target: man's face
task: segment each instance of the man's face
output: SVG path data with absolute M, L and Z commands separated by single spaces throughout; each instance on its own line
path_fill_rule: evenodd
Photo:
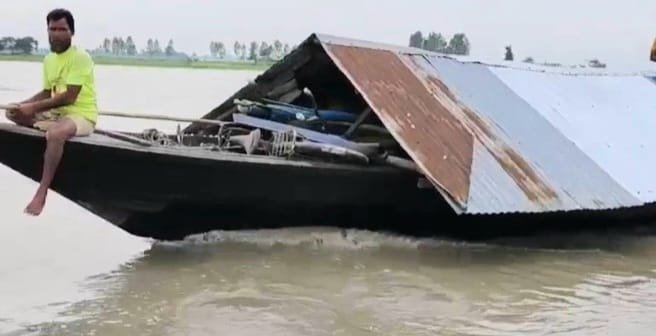
M 56 21 L 50 21 L 48 24 L 48 32 L 49 40 L 51 51 L 58 53 L 65 52 L 71 44 L 72 37 L 72 33 L 67 23 L 65 17 L 61 19 Z

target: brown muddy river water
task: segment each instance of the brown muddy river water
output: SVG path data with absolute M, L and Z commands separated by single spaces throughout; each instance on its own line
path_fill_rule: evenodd
M 37 184 L 0 165 L 0 210 L 2 214 L 0 237 L 0 335 L 653 335 L 656 324 L 656 235 L 640 231 L 617 233 L 593 232 L 569 235 L 550 234 L 485 242 L 467 242 L 437 239 L 419 239 L 373 232 L 312 227 L 265 231 L 213 232 L 177 242 L 156 242 L 129 235 L 53 193 L 42 217 L 30 219 L 21 213 Z M 101 109 L 116 111 L 200 116 L 257 75 L 253 72 L 132 68 L 98 66 L 97 75 Z M 23 99 L 39 89 L 40 64 L 34 63 L 0 63 L 0 104 Z M 151 126 L 166 131 L 175 130 L 176 123 L 110 118 L 100 118 L 105 128 L 140 131 Z

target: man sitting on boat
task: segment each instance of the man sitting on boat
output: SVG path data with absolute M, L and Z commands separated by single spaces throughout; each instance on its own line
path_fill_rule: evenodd
M 42 176 L 39 186 L 32 200 L 25 209 L 26 213 L 37 216 L 41 213 L 45 205 L 47 193 L 63 154 L 64 142 L 75 136 L 87 136 L 94 131 L 97 118 L 97 112 L 94 73 L 94 65 L 91 57 L 87 52 L 72 45 L 72 38 L 75 32 L 74 18 L 70 12 L 64 9 L 56 9 L 47 14 L 46 19 L 51 52 L 45 56 L 43 63 L 43 89 L 32 97 L 18 104 L 12 104 L 7 113 L 7 118 L 19 125 L 38 128 L 46 132 L 47 141 Z

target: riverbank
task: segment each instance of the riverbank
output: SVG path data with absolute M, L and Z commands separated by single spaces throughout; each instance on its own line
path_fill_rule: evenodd
M 262 71 L 267 69 L 274 63 L 265 61 L 256 63 L 244 62 L 216 61 L 192 61 L 173 59 L 150 59 L 128 58 L 117 58 L 102 56 L 93 56 L 94 63 L 100 65 L 117 65 L 124 66 L 147 67 L 180 68 L 214 69 L 221 70 L 243 70 Z M 42 62 L 43 55 L 0 55 L 0 61 Z

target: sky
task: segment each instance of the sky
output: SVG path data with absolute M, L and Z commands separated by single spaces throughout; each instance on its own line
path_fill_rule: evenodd
M 243 42 L 280 40 L 293 46 L 314 32 L 407 46 L 410 33 L 419 30 L 440 32 L 449 37 L 458 32 L 466 33 L 471 44 L 471 56 L 486 61 L 503 60 L 506 45 L 511 45 L 516 59 L 532 56 L 537 62 L 546 61 L 567 64 L 580 64 L 595 57 L 612 67 L 626 69 L 655 70 L 656 64 L 648 61 L 650 47 L 656 36 L 656 0 L 412 0 L 402 1 L 349 0 L 313 1 L 307 0 L 247 1 L 195 0 L 113 0 L 109 1 L 71 0 L 1 0 L 0 36 L 33 36 L 46 46 L 45 14 L 53 7 L 63 7 L 72 11 L 76 18 L 75 43 L 90 50 L 100 45 L 105 37 L 132 35 L 141 50 L 149 37 L 158 38 L 162 46 L 171 38 L 177 50 L 202 55 L 209 53 L 209 41 L 223 41 L 231 52 L 235 39 Z

